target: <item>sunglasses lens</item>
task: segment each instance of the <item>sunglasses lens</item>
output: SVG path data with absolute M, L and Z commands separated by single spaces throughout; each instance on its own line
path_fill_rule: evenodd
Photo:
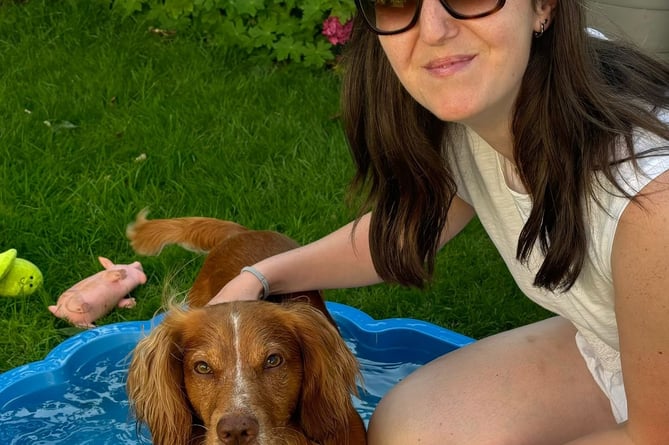
M 412 25 L 418 14 L 419 0 L 357 0 L 357 4 L 363 16 L 372 29 L 379 33 L 390 34 L 403 31 Z M 479 18 L 493 13 L 501 8 L 504 4 L 505 0 L 441 0 L 441 3 L 454 18 L 459 19 Z
M 484 16 L 496 11 L 503 6 L 503 2 L 496 0 L 449 0 L 441 3 L 446 3 L 448 11 L 459 15 L 459 19 L 474 18 Z
M 404 29 L 410 25 L 416 13 L 417 5 L 417 0 L 360 0 L 358 4 L 363 15 L 371 27 L 380 32 L 393 32 Z

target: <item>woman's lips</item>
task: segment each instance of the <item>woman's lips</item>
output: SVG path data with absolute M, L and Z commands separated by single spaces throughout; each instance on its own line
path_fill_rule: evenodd
M 464 55 L 460 56 L 454 56 L 432 60 L 427 64 L 423 66 L 429 73 L 438 76 L 447 76 L 455 73 L 467 67 L 475 57 L 475 55 Z

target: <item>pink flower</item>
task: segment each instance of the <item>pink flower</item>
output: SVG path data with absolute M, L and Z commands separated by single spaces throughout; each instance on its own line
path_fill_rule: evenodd
M 323 29 L 322 34 L 327 37 L 328 41 L 333 45 L 344 44 L 348 41 L 351 35 L 353 23 L 350 19 L 346 24 L 342 25 L 338 17 L 330 16 L 323 23 Z

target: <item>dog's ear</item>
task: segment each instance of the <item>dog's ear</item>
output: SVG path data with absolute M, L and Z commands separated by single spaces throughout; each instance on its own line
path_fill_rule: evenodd
M 294 320 L 296 333 L 302 344 L 304 371 L 301 399 L 298 413 L 301 426 L 307 437 L 316 442 L 326 444 L 333 443 L 345 445 L 348 441 L 347 436 L 350 424 L 350 415 L 353 410 L 351 396 L 358 393 L 356 383 L 361 377 L 357 360 L 347 346 L 337 330 L 320 311 L 306 304 L 293 304 L 291 310 L 295 312 Z
M 185 312 L 175 308 L 165 318 L 162 323 L 154 328 L 149 335 L 140 341 L 134 351 L 128 374 L 127 390 L 131 408 L 138 421 L 146 424 L 151 432 L 154 445 L 187 445 L 190 441 L 193 422 L 192 412 L 184 394 L 183 386 L 182 353 L 179 336 L 181 322 L 185 316 Z

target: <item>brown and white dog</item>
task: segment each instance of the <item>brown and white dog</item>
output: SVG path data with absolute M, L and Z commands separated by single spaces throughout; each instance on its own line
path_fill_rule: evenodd
M 364 424 L 352 404 L 351 395 L 357 393 L 356 382 L 360 375 L 357 361 L 342 339 L 319 291 L 296 294 L 271 296 L 271 301 L 242 301 L 204 306 L 216 293 L 245 266 L 253 264 L 269 256 L 297 247 L 297 243 L 278 232 L 250 230 L 230 221 L 199 217 L 147 220 L 145 211 L 128 227 L 127 234 L 135 251 L 145 255 L 157 255 L 167 244 L 178 244 L 190 250 L 209 253 L 188 295 L 189 308 L 171 307 L 163 321 L 137 344 L 130 366 L 127 387 L 131 407 L 138 421 L 147 424 L 156 445 L 216 444 L 228 445 L 366 445 Z

